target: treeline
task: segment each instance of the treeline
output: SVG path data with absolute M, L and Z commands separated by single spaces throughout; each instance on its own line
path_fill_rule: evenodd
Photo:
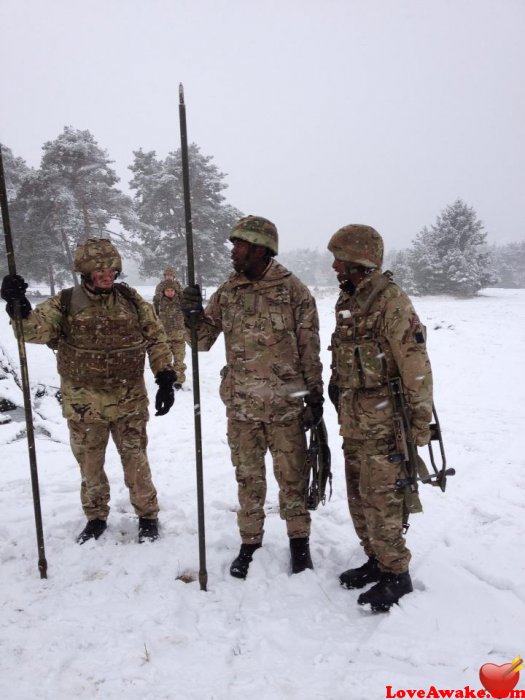
M 17 267 L 27 278 L 39 283 L 48 283 L 53 294 L 55 287 L 73 282 L 72 256 L 77 243 L 90 237 L 110 237 L 123 254 L 136 260 L 142 277 L 158 276 L 167 265 L 174 265 L 181 280 L 185 277 L 186 249 L 181 154 L 179 149 L 160 159 L 154 151 L 137 150 L 129 167 L 132 174 L 129 184 L 134 196 L 125 195 L 116 185 L 119 181 L 106 150 L 102 149 L 88 130 L 77 130 L 68 126 L 56 139 L 45 143 L 39 169 L 31 168 L 2 143 L 2 149 Z M 196 144 L 190 144 L 189 149 L 193 229 L 195 233 L 195 267 L 197 279 L 211 285 L 221 282 L 231 269 L 227 239 L 229 230 L 242 213 L 224 200 L 225 176 L 212 161 L 213 157 L 204 155 Z M 2 238 L 3 253 L 0 260 L 0 273 L 5 274 L 7 270 L 4 242 Z
M 179 148 L 161 159 L 154 151 L 134 150 L 129 187 L 134 196 L 125 195 L 117 186 L 119 181 L 106 150 L 100 147 L 91 133 L 67 126 L 57 138 L 44 144 L 40 166 L 36 169 L 30 167 L 4 144 L 2 149 L 17 267 L 29 280 L 49 285 L 52 294 L 57 287 L 76 281 L 72 272 L 72 255 L 77 244 L 89 237 L 110 237 L 123 254 L 136 260 L 141 277 L 158 277 L 167 265 L 174 266 L 180 279 L 185 280 L 186 249 L 181 156 Z M 399 284 L 410 294 L 449 294 L 469 297 L 487 286 L 525 287 L 525 241 L 498 246 L 487 246 L 485 228 L 473 209 L 459 199 L 443 210 L 432 226 L 421 229 L 408 249 L 388 252 L 384 267 L 391 270 Z M 227 234 L 242 213 L 224 200 L 225 176 L 213 162 L 213 157 L 204 155 L 195 143 L 189 149 L 193 229 L 195 233 L 195 268 L 197 280 L 206 285 L 218 285 L 232 271 Z M 336 285 L 332 255 L 327 251 L 300 249 L 280 254 L 279 259 L 306 283 L 313 286 Z M 0 274 L 8 272 L 3 238 L 1 239 Z
M 408 293 L 416 295 L 434 295 L 445 294 L 470 298 L 486 286 L 500 286 L 510 288 L 525 288 L 525 241 L 498 246 L 488 246 L 483 223 L 478 219 L 474 209 L 459 199 L 445 208 L 430 227 L 424 227 L 417 235 L 408 249 L 388 252 L 383 267 L 392 271 L 395 279 Z M 329 253 L 312 250 L 297 250 L 279 257 L 308 285 L 335 285 L 335 275 L 331 267 L 333 259 Z

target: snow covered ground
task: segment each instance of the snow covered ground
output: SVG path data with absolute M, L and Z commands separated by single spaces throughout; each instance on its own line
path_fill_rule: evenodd
M 149 420 L 149 455 L 160 499 L 162 536 L 155 544 L 136 543 L 137 522 L 129 503 L 118 457 L 112 445 L 108 452 L 107 467 L 112 489 L 112 506 L 107 533 L 98 541 L 79 546 L 74 539 L 85 523 L 79 500 L 79 473 L 68 446 L 68 431 L 52 394 L 35 400 L 36 443 L 48 570 L 47 581 L 39 577 L 26 440 L 20 438 L 21 412 L 12 412 L 13 421 L 0 426 L 0 687 L 3 699 L 204 700 L 240 699 L 355 700 L 391 697 L 402 689 L 481 689 L 478 672 L 483 663 L 505 664 L 524 651 L 525 564 L 522 550 L 525 530 L 525 382 L 522 375 L 525 328 L 525 290 L 489 289 L 473 300 L 458 301 L 447 297 L 415 299 L 416 307 L 427 327 L 436 387 L 435 399 L 443 429 L 449 465 L 458 469 L 445 493 L 427 486 L 422 487 L 425 514 L 414 516 L 408 537 L 413 556 L 411 571 L 416 589 L 388 614 L 375 615 L 356 606 L 357 593 L 339 587 L 338 573 L 363 561 L 346 507 L 342 456 L 334 411 L 328 402 L 325 411 L 333 455 L 334 493 L 332 500 L 313 514 L 312 549 L 315 570 L 291 577 L 285 525 L 278 517 L 276 486 L 270 469 L 265 544 L 255 557 L 246 582 L 230 578 L 228 568 L 240 545 L 235 521 L 236 487 L 225 435 L 225 412 L 218 396 L 219 371 L 225 356 L 221 338 L 209 354 L 200 354 L 206 518 L 208 591 L 201 591 L 198 582 L 184 583 L 177 576 L 198 573 L 198 551 L 192 392 L 179 392 L 171 413 Z M 31 384 L 58 386 L 53 353 L 45 347 L 27 346 Z M 318 292 L 326 380 L 329 375 L 328 347 L 336 288 Z M 0 351 L 17 367 L 17 350 L 3 310 L 0 316 Z M 21 393 L 9 377 L 2 381 L 3 392 L 21 406 Z M 156 387 L 148 371 L 150 398 Z M 152 288 L 140 288 L 146 298 L 151 298 Z

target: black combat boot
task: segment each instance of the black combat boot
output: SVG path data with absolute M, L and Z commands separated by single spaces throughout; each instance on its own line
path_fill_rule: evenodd
M 363 605 L 370 604 L 373 612 L 387 612 L 393 605 L 397 603 L 401 597 L 413 591 L 412 581 L 408 571 L 400 574 L 396 574 L 388 572 L 382 572 L 378 583 L 377 583 L 366 592 L 361 594 L 358 599 L 358 604 Z
M 154 542 L 159 536 L 158 527 L 158 523 L 157 519 L 151 519 L 139 517 L 138 536 L 138 540 L 140 544 L 146 541 Z
M 231 576 L 242 579 L 246 578 L 250 564 L 252 560 L 254 552 L 262 546 L 260 542 L 253 544 L 241 544 L 239 555 L 235 558 L 230 567 L 230 572 Z
M 373 557 L 370 557 L 362 566 L 344 571 L 339 577 L 341 585 L 348 589 L 359 589 L 370 583 L 374 583 L 380 580 L 381 572 L 379 568 L 377 560 Z
M 91 539 L 98 539 L 102 534 L 105 530 L 107 526 L 106 520 L 100 519 L 94 519 L 88 521 L 84 529 L 78 536 L 76 540 L 78 544 L 82 544 Z
M 290 539 L 291 563 L 293 575 L 299 573 L 307 569 L 314 569 L 309 548 L 309 537 L 304 537 L 302 538 L 296 538 Z

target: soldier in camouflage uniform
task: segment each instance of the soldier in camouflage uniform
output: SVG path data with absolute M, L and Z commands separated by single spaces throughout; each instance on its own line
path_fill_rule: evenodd
M 148 400 L 144 379 L 144 365 L 146 352 L 159 387 L 156 399 L 157 416 L 167 413 L 173 404 L 175 375 L 165 332 L 151 305 L 144 301 L 136 291 L 124 284 L 113 284 L 121 268 L 121 256 L 108 239 L 91 239 L 79 245 L 75 253 L 75 271 L 82 273 L 81 285 L 48 299 L 33 310 L 25 295 L 26 283 L 19 275 L 9 275 L 3 279 L 1 296 L 7 301 L 7 312 L 13 317 L 15 300 L 20 301 L 25 341 L 37 343 L 50 343 L 57 347 L 57 365 L 61 379 L 62 409 L 69 426 L 71 448 L 81 470 L 81 502 L 88 521 L 77 541 L 81 544 L 90 539 L 97 539 L 104 532 L 109 511 L 110 488 L 104 468 L 106 446 L 111 433 L 121 459 L 131 502 L 139 519 L 139 541 L 154 540 L 158 537 L 157 516 L 159 508 L 146 452 L 147 440 Z
M 162 309 L 163 315 L 161 319 L 166 330 L 174 358 L 174 363 L 177 376 L 176 389 L 180 389 L 186 378 L 185 350 L 184 318 L 181 307 L 182 286 L 175 276 L 175 268 L 169 265 L 164 271 L 162 280 L 156 286 L 153 299 L 153 305 L 159 317 Z M 169 292 L 166 296 L 165 291 L 171 289 L 175 290 L 173 294 Z
M 154 299 L 154 307 L 165 329 L 171 351 L 173 355 L 173 362 L 177 378 L 174 389 L 180 389 L 186 379 L 185 349 L 186 351 L 184 317 L 181 307 L 182 288 L 179 281 L 167 279 L 157 286 Z
M 164 282 L 172 282 L 176 291 L 178 292 L 179 298 L 182 292 L 182 287 L 179 281 L 175 277 L 175 267 L 169 266 L 163 271 L 163 278 L 156 286 L 153 299 L 153 305 L 157 311 L 156 305 L 161 298 L 164 287 Z
M 360 588 L 370 583 L 376 584 L 358 598 L 358 604 L 370 604 L 374 610 L 388 610 L 403 595 L 413 590 L 408 568 L 411 556 L 402 533 L 404 494 L 394 485 L 401 476 L 399 463 L 389 458 L 396 450 L 394 435 L 392 400 L 389 395 L 388 379 L 401 377 L 407 403 L 410 408 L 413 436 L 417 446 L 427 445 L 430 439 L 429 425 L 432 414 L 432 373 L 425 345 L 425 331 L 408 297 L 393 281 L 390 272 L 382 273 L 383 240 L 372 227 L 361 225 L 348 225 L 333 234 L 328 246 L 335 259 L 333 264 L 341 289 L 336 306 L 336 328 L 331 340 L 332 366 L 329 395 L 337 410 L 343 444 L 349 509 L 356 532 L 368 558 L 363 566 L 343 572 L 340 577 L 341 584 L 348 588 Z
M 278 237 L 275 225 L 263 217 L 249 216 L 241 219 L 231 230 L 233 274 L 212 296 L 204 311 L 198 287 L 187 287 L 183 293 L 183 308 L 186 316 L 195 313 L 199 350 L 209 350 L 221 332 L 224 333 L 227 363 L 221 372 L 221 397 L 227 408 L 229 446 L 237 480 L 239 501 L 238 522 L 242 543 L 239 555 L 230 566 L 231 576 L 245 579 L 254 551 L 262 545 L 264 530 L 264 505 L 266 493 L 265 454 L 268 449 L 272 455 L 274 473 L 279 486 L 280 516 L 285 520 L 290 541 L 292 571 L 296 573 L 313 567 L 309 550 L 310 516 L 306 507 L 305 430 L 322 417 L 322 366 L 320 360 L 319 322 L 315 301 L 304 284 L 274 259 L 278 249 Z

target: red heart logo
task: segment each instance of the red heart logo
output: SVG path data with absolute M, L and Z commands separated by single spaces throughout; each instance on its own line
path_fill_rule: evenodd
M 513 664 L 509 663 L 501 665 L 487 663 L 480 668 L 479 675 L 481 682 L 486 690 L 495 698 L 506 698 L 516 685 L 519 679 L 519 672 L 510 670 Z

